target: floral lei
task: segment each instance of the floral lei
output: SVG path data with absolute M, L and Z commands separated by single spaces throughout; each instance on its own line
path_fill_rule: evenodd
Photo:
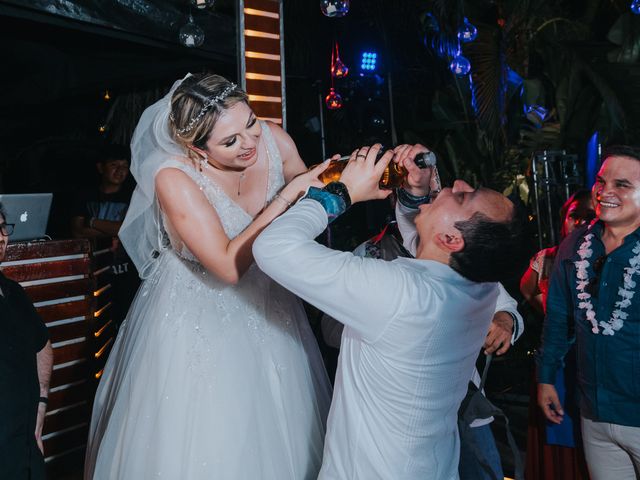
M 612 312 L 611 317 L 608 322 L 602 321 L 598 322 L 591 301 L 591 295 L 585 290 L 589 282 L 587 270 L 589 263 L 588 259 L 592 256 L 593 251 L 590 249 L 592 236 L 594 235 L 590 233 L 584 237 L 583 243 L 579 246 L 578 253 L 580 260 L 575 262 L 576 270 L 576 282 L 579 302 L 578 307 L 586 312 L 586 317 L 592 326 L 592 331 L 595 335 L 599 333 L 598 324 L 602 329 L 602 335 L 613 335 L 624 326 L 624 320 L 629 316 L 624 310 L 629 307 L 635 292 L 634 290 L 636 283 L 632 278 L 634 274 L 640 272 L 640 241 L 638 241 L 632 251 L 635 255 L 629 259 L 629 266 L 624 268 L 623 287 L 618 289 L 619 300 L 615 302 L 616 309 Z

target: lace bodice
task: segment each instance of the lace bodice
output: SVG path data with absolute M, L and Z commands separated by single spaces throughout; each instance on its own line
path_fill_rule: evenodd
M 224 230 L 227 236 L 232 240 L 252 223 L 253 217 L 224 192 L 222 188 L 209 178 L 188 164 L 181 164 L 178 168 L 188 174 L 199 187 L 216 211 L 221 221 Z M 268 157 L 268 179 L 266 200 L 267 204 L 284 185 L 282 159 L 271 130 L 266 122 L 261 121 L 262 131 L 262 137 L 266 146 Z M 168 231 L 166 235 L 177 254 L 191 261 L 198 262 L 197 258 L 190 252 L 184 243 Z

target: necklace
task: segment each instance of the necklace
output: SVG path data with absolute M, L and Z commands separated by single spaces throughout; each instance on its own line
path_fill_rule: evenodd
M 240 196 L 241 190 L 241 183 L 245 176 L 245 172 L 243 171 L 242 171 L 239 176 L 238 181 L 237 195 Z
M 200 172 L 209 169 L 210 167 L 214 169 L 220 170 L 220 169 L 211 164 L 208 160 L 209 159 L 204 157 L 200 159 Z M 237 192 L 237 196 L 240 196 L 241 192 L 241 185 L 246 175 L 246 171 L 240 171 L 238 179 Z
M 632 278 L 634 274 L 640 272 L 640 241 L 637 241 L 632 251 L 635 255 L 629 259 L 629 266 L 624 268 L 623 285 L 618 291 L 619 300 L 614 303 L 615 307 L 608 322 L 602 321 L 598 322 L 591 301 L 591 294 L 586 291 L 589 281 L 587 269 L 590 264 L 588 259 L 592 256 L 593 252 L 591 248 L 593 234 L 589 233 L 578 248 L 579 261 L 574 262 L 576 269 L 576 288 L 578 292 L 577 296 L 579 300 L 578 307 L 585 311 L 586 318 L 591 324 L 593 334 L 600 333 L 598 326 L 602 327 L 602 335 L 612 335 L 623 327 L 624 321 L 628 316 L 627 310 L 635 293 L 636 282 Z

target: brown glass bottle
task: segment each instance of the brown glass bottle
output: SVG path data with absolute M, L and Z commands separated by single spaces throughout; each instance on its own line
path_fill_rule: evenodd
M 392 189 L 401 187 L 408 172 L 403 166 L 392 161 L 385 170 L 379 182 L 380 189 Z M 349 157 L 341 157 L 340 159 L 332 160 L 329 166 L 318 178 L 325 184 L 335 181 L 339 181 L 342 172 L 347 164 Z M 428 152 L 417 155 L 414 161 L 420 168 L 426 168 L 435 165 L 435 157 L 432 152 Z

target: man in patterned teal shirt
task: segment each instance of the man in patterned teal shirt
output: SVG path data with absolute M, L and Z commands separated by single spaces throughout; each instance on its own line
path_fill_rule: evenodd
M 603 156 L 603 163 L 592 190 L 593 200 L 599 220 L 575 232 L 561 244 L 550 283 L 542 347 L 537 358 L 538 372 L 538 402 L 549 420 L 561 424 L 564 413 L 553 384 L 556 373 L 569 346 L 570 337 L 575 334 L 582 433 L 586 457 L 592 480 L 640 479 L 640 292 L 640 167 L 640 148 L 620 146 L 610 148 Z

